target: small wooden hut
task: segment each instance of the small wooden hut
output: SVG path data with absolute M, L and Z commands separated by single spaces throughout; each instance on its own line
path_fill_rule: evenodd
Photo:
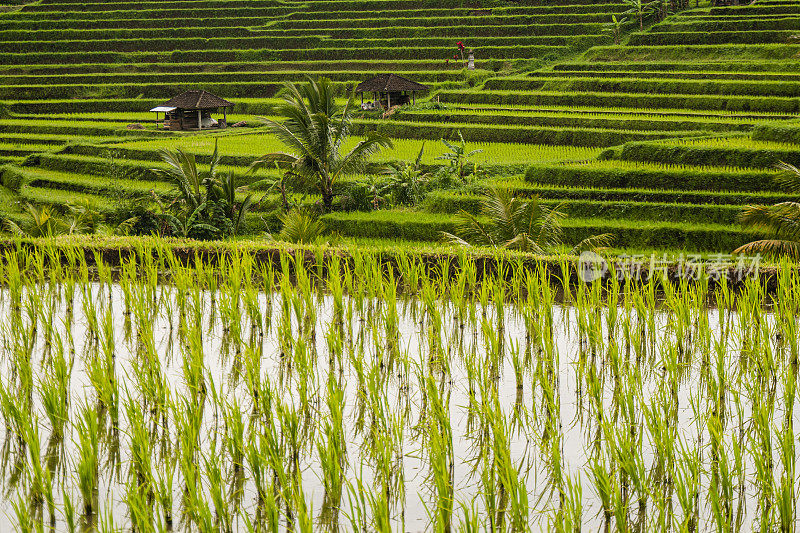
M 210 128 L 227 128 L 227 109 L 234 106 L 234 104 L 204 90 L 191 90 L 176 96 L 160 106 L 150 110 L 155 113 L 158 121 L 158 113 L 163 112 L 165 116 L 164 121 L 164 128 L 170 130 L 200 130 Z M 223 118 L 217 122 L 211 115 L 218 112 L 221 107 L 223 111 Z
M 410 103 L 415 103 L 416 93 L 429 90 L 428 86 L 415 82 L 401 76 L 394 74 L 383 74 L 361 83 L 356 87 L 355 92 L 360 93 L 362 106 L 364 102 L 364 93 L 373 93 L 374 100 L 386 109 L 398 105 L 406 105 Z

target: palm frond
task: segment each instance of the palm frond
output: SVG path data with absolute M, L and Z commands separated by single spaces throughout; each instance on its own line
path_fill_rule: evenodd
M 5 218 L 3 221 L 3 227 L 8 231 L 14 235 L 20 237 L 25 237 L 29 234 L 23 230 L 18 224 L 9 218 Z
M 218 148 L 218 139 L 215 139 L 214 149 L 211 160 L 209 170 L 209 177 L 214 181 L 217 177 L 217 169 L 219 165 L 220 161 L 220 156 Z
M 326 226 L 312 214 L 306 210 L 302 209 L 294 209 L 280 218 L 283 223 L 283 227 L 277 237 L 277 240 L 294 243 L 311 243 L 317 240 L 326 230 Z
M 471 244 L 459 237 L 451 233 L 447 232 L 440 232 L 441 240 L 446 243 L 461 246 L 468 246 Z
M 509 240 L 502 244 L 502 248 L 515 251 L 538 254 L 545 254 L 546 250 L 539 245 L 528 233 L 519 233 Z
M 234 223 L 234 234 L 238 234 L 245 216 L 248 211 L 253 203 L 253 193 L 247 195 L 240 206 L 236 215 L 236 219 Z
M 113 229 L 112 233 L 118 235 L 129 235 L 133 229 L 135 225 L 139 220 L 139 217 L 131 217 L 121 222 Z
M 794 260 L 800 259 L 800 243 L 796 241 L 792 241 L 775 239 L 765 239 L 751 242 L 739 247 L 732 252 L 735 254 L 759 254 L 778 257 L 781 256 L 786 256 Z
M 420 150 L 415 160 L 414 167 L 412 167 L 416 170 L 420 170 L 421 166 L 421 163 L 423 156 L 425 148 L 425 141 L 423 140 Z
M 260 157 L 262 158 L 255 161 L 248 167 L 248 171 L 252 173 L 263 168 L 276 166 L 277 168 L 281 168 L 279 164 L 283 163 L 287 166 L 294 166 L 298 159 L 296 156 L 283 152 L 278 152 L 276 153 L 266 154 Z
M 367 138 L 361 141 L 349 152 L 348 152 L 336 166 L 332 178 L 336 179 L 342 174 L 354 172 L 362 170 L 367 159 L 382 149 L 387 148 L 391 149 L 394 145 L 390 139 L 374 133 L 370 133 Z
M 787 190 L 794 193 L 800 192 L 800 170 L 794 165 L 781 161 L 775 165 L 776 168 L 783 171 L 782 173 L 775 177 L 775 181 Z
M 783 202 L 768 206 L 747 206 L 740 215 L 740 220 L 743 225 L 768 233 L 772 236 L 784 240 L 800 240 L 800 203 L 794 202 Z
M 562 223 L 567 215 L 560 210 L 561 204 L 551 208 L 543 206 L 539 203 L 537 197 L 537 206 L 539 204 L 540 214 L 536 215 L 537 225 L 538 230 L 536 239 L 539 244 L 544 247 L 551 247 L 561 244 L 563 235 L 563 227 Z
M 571 254 L 578 255 L 585 251 L 600 252 L 606 250 L 614 240 L 615 236 L 609 233 L 602 234 L 591 236 L 584 239 L 574 246 L 571 251 Z
M 496 247 L 497 243 L 490 229 L 485 226 L 473 215 L 465 211 L 460 211 L 455 218 L 455 223 L 456 233 L 461 236 L 462 240 L 471 244 L 479 246 Z

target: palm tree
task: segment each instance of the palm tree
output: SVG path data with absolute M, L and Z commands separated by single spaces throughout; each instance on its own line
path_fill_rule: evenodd
M 178 202 L 185 204 L 188 210 L 192 212 L 203 203 L 203 194 L 202 187 L 205 181 L 198 169 L 195 155 L 187 153 L 180 148 L 174 151 L 163 149 L 159 150 L 160 157 L 167 165 L 167 169 L 154 168 L 150 170 L 174 184 L 178 192 Z M 219 156 L 216 144 L 206 179 L 215 179 Z
M 240 204 L 236 205 L 236 193 L 239 188 L 235 174 L 231 171 L 225 176 L 217 180 L 216 186 L 219 197 L 223 199 L 227 207 L 226 213 L 233 225 L 233 234 L 238 235 L 242 225 L 245 215 L 249 211 L 253 204 L 253 193 L 248 194 Z
M 186 213 L 185 216 L 179 218 L 169 213 L 164 213 L 163 216 L 170 228 L 173 235 L 184 238 L 191 238 L 197 235 L 219 237 L 222 232 L 218 227 L 202 222 L 202 216 L 203 212 L 206 207 L 206 203 L 202 203 L 190 213 Z
M 770 238 L 750 242 L 734 250 L 734 254 L 748 254 L 759 253 L 778 256 L 783 255 L 796 259 L 800 259 L 800 202 L 788 201 L 768 206 L 747 206 L 740 215 L 740 221 L 744 226 L 766 233 Z M 788 163 L 780 162 L 775 167 L 785 171 L 774 179 L 791 193 L 800 193 L 800 169 Z
M 629 14 L 634 16 L 639 23 L 640 31 L 643 31 L 644 20 L 652 14 L 656 12 L 655 2 L 649 2 L 645 0 L 624 0 L 624 3 L 630 8 L 623 13 L 625 14 Z
M 561 222 L 567 216 L 557 207 L 551 208 L 544 205 L 536 195 L 526 202 L 514 196 L 509 189 L 492 187 L 485 194 L 481 201 L 481 214 L 489 220 L 484 223 L 477 217 L 463 210 L 457 215 L 456 224 L 457 236 L 443 231 L 443 236 L 446 241 L 457 244 L 481 246 L 541 254 L 552 253 L 553 248 L 562 244 L 563 230 Z M 572 254 L 587 250 L 599 250 L 609 245 L 614 236 L 607 234 L 601 234 L 584 239 L 572 249 Z
M 38 238 L 39 237 L 52 237 L 70 232 L 64 221 L 58 218 L 52 206 L 45 205 L 38 208 L 27 202 L 23 208 L 28 216 L 28 220 L 21 226 L 10 219 L 4 219 L 4 227 L 10 232 L 18 236 Z
M 282 230 L 275 239 L 279 241 L 289 242 L 299 244 L 307 244 L 315 242 L 322 236 L 326 229 L 325 224 L 321 221 L 309 210 L 302 208 L 296 208 L 281 216 L 281 221 L 283 224 Z
M 238 234 L 245 216 L 253 203 L 253 194 L 248 195 L 240 204 L 236 204 L 236 192 L 240 188 L 232 171 L 224 176 L 219 173 L 220 157 L 217 142 L 215 147 L 207 172 L 204 176 L 198 168 L 195 155 L 187 153 L 180 149 L 175 151 L 159 150 L 161 158 L 167 165 L 166 169 L 155 168 L 151 170 L 174 184 L 179 196 L 168 208 L 177 208 L 180 218 L 173 216 L 168 220 L 168 224 L 181 235 L 188 234 L 191 228 L 201 229 L 206 232 L 211 225 L 200 222 L 204 211 L 211 210 L 219 205 L 223 206 L 225 216 L 230 222 L 230 233 Z M 225 234 L 224 228 L 216 228 L 215 234 Z M 179 219 L 181 224 L 175 224 Z
M 334 195 L 334 186 L 342 175 L 362 171 L 369 157 L 384 148 L 393 147 L 390 140 L 375 133 L 370 133 L 351 150 L 344 153 L 344 145 L 350 135 L 354 97 L 353 92 L 343 108 L 335 102 L 334 87 L 328 78 L 320 78 L 317 82 L 309 78 L 307 83 L 300 87 L 290 82 L 285 83 L 282 92 L 283 102 L 277 106 L 275 112 L 282 120 L 277 121 L 265 119 L 267 130 L 276 136 L 286 147 L 288 151 L 268 154 L 251 165 L 251 170 L 279 163 L 292 177 L 313 182 L 322 197 L 325 210 L 330 212 Z

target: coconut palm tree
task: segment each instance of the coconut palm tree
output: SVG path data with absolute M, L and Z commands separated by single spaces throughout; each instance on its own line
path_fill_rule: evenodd
M 151 171 L 171 182 L 175 187 L 178 193 L 177 201 L 185 205 L 188 210 L 192 212 L 203 203 L 203 187 L 205 180 L 215 180 L 217 166 L 219 162 L 219 153 L 216 144 L 207 176 L 203 178 L 198 168 L 195 155 L 187 153 L 180 148 L 173 152 L 165 149 L 159 150 L 160 159 L 167 164 L 167 169 L 153 168 Z
M 150 170 L 174 184 L 177 194 L 175 201 L 164 209 L 169 227 L 179 235 L 188 235 L 192 230 L 196 231 L 201 230 L 212 236 L 236 235 L 240 230 L 245 216 L 253 204 L 253 194 L 248 194 L 241 203 L 236 203 L 236 193 L 240 188 L 233 171 L 223 176 L 220 171 L 220 156 L 217 142 L 207 171 L 203 173 L 198 168 L 195 155 L 187 153 L 180 149 L 175 151 L 159 150 L 161 160 L 167 164 L 166 169 L 154 168 Z M 220 220 L 213 212 L 221 211 L 227 222 Z M 171 214 L 167 215 L 166 211 L 177 211 L 177 216 Z M 213 227 L 217 231 L 209 231 Z
M 526 201 L 514 196 L 508 188 L 492 187 L 484 195 L 481 201 L 481 214 L 488 220 L 484 223 L 477 217 L 463 210 L 456 216 L 456 235 L 443 231 L 443 236 L 446 241 L 456 244 L 481 246 L 541 254 L 552 253 L 553 249 L 562 243 L 563 234 L 562 221 L 566 216 L 557 206 L 553 208 L 543 205 L 537 195 Z M 579 253 L 586 250 L 599 250 L 609 245 L 613 237 L 609 234 L 601 234 L 584 239 L 572 249 L 572 253 Z
M 307 209 L 301 208 L 296 208 L 281 216 L 282 228 L 275 240 L 300 244 L 307 244 L 315 242 L 326 232 L 326 225 L 316 217 L 312 212 Z
M 27 215 L 27 219 L 21 226 L 10 219 L 5 219 L 3 223 L 6 230 L 18 236 L 38 238 L 39 237 L 51 237 L 64 234 L 69 233 L 69 228 L 66 223 L 57 216 L 53 206 L 45 205 L 39 208 L 29 203 L 25 203 L 24 210 Z
M 275 112 L 279 120 L 264 119 L 268 132 L 273 134 L 286 146 L 286 151 L 267 154 L 251 165 L 251 170 L 278 163 L 288 171 L 289 175 L 299 180 L 312 183 L 321 195 L 325 210 L 330 211 L 334 196 L 334 187 L 342 175 L 362 171 L 369 157 L 384 148 L 389 148 L 393 145 L 389 139 L 371 132 L 350 151 L 344 151 L 344 145 L 350 136 L 354 98 L 353 92 L 344 107 L 336 103 L 333 85 L 329 79 L 321 78 L 317 81 L 309 78 L 307 83 L 299 87 L 288 81 L 282 90 L 282 103 L 276 107 Z
M 764 206 L 747 206 L 740 215 L 740 222 L 746 227 L 757 230 L 766 234 L 768 238 L 751 242 L 736 249 L 733 253 L 738 254 L 751 254 L 758 253 L 779 256 L 788 256 L 794 259 L 800 259 L 800 202 L 788 201 L 772 205 Z M 788 163 L 780 162 L 775 166 L 783 171 L 780 175 L 775 178 L 789 193 L 800 193 L 800 169 Z

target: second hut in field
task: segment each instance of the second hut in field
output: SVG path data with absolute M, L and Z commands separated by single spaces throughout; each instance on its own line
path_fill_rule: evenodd
M 370 108 L 369 104 L 364 104 L 364 93 L 373 93 L 374 103 L 372 107 L 381 107 L 385 109 L 389 109 L 394 106 L 405 105 L 415 102 L 417 92 L 429 91 L 429 87 L 395 74 L 383 74 L 361 83 L 356 87 L 355 92 L 360 93 L 361 97 L 362 108 Z

